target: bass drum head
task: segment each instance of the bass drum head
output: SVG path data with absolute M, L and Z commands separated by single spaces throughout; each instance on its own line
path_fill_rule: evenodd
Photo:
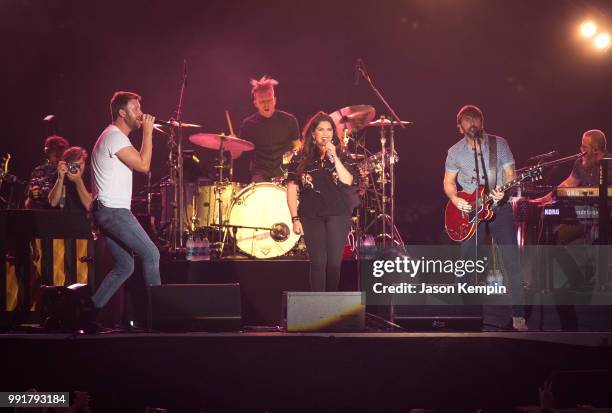
M 281 256 L 289 252 L 299 240 L 300 236 L 294 233 L 290 214 L 287 204 L 285 188 L 273 183 L 263 182 L 249 185 L 236 196 L 230 210 L 229 217 L 229 225 L 271 228 L 275 226 L 280 232 L 284 232 L 285 236 L 275 239 L 269 230 L 257 230 L 242 228 L 237 229 L 235 242 L 238 248 L 245 253 L 253 257 L 266 259 Z

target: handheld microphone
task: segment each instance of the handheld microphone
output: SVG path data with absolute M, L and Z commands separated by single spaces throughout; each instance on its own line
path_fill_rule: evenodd
M 327 156 L 329 160 L 333 165 L 335 161 L 335 158 L 333 154 L 331 154 L 328 150 L 327 155 Z M 326 142 L 329 142 L 329 139 L 326 138 Z M 333 140 L 332 139 L 332 144 L 334 144 Z

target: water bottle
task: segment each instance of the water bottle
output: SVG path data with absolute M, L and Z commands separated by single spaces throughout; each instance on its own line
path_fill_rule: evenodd
M 186 260 L 189 261 L 194 261 L 194 255 L 195 249 L 194 240 L 192 235 L 189 235 L 186 242 Z
M 202 248 L 201 259 L 204 260 L 210 260 L 210 243 L 207 237 L 205 236 L 202 241 Z
M 503 285 L 503 276 L 501 270 L 497 269 L 493 270 L 491 270 L 487 276 L 487 286 L 498 287 L 504 286 Z
M 486 277 L 486 285 L 489 286 L 494 286 L 495 281 L 495 277 L 493 273 L 493 271 L 489 271 L 488 275 Z
M 503 275 L 501 271 L 499 270 L 497 270 L 495 276 L 496 274 L 496 279 L 495 281 L 497 286 L 501 287 L 502 285 L 503 287 Z
M 200 236 L 196 236 L 194 239 L 194 246 L 193 261 L 200 261 L 202 260 L 203 252 L 203 247 L 202 240 Z

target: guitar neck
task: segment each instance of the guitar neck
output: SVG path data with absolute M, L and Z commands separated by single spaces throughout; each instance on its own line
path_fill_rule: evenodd
M 500 192 L 504 192 L 513 187 L 519 184 L 529 176 L 528 174 L 521 174 L 521 175 L 510 181 L 496 188 L 496 191 Z M 484 202 L 489 202 L 493 200 L 493 198 L 491 194 L 489 194 L 485 197 Z

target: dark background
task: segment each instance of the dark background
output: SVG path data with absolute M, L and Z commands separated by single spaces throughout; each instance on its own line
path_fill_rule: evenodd
M 49 113 L 58 116 L 58 133 L 90 151 L 97 137 L 110 120 L 108 102 L 115 89 L 140 92 L 144 111 L 166 119 L 176 108 L 184 58 L 188 63 L 188 81 L 184 104 L 184 120 L 203 124 L 202 132 L 228 132 L 223 111 L 230 110 L 235 129 L 253 110 L 248 79 L 268 74 L 278 79 L 278 108 L 295 114 L 302 126 L 310 115 L 319 110 L 331 112 L 347 105 L 371 104 L 383 115 L 383 107 L 364 83 L 353 86 L 355 58 L 363 58 L 374 82 L 403 120 L 413 121 L 415 125 L 397 133 L 398 164 L 397 218 L 405 240 L 423 242 L 435 241 L 442 233 L 445 198 L 441 188 L 446 149 L 459 139 L 454 118 L 462 104 L 473 103 L 484 109 L 486 129 L 509 139 L 519 168 L 530 156 L 556 149 L 563 155 L 577 153 L 581 133 L 593 127 L 612 132 L 612 51 L 596 53 L 577 37 L 577 25 L 588 16 L 612 29 L 610 2 L 545 0 L 536 1 L 434 0 L 345 2 L 251 1 L 113 1 L 5 0 L 0 3 L 0 31 L 2 58 L 2 134 L 0 152 L 11 152 L 13 173 L 25 179 L 33 167 L 43 161 L 43 140 L 51 130 L 41 119 Z M 165 174 L 166 145 L 161 134 L 155 139 L 153 177 L 157 181 Z M 551 183 L 558 183 L 571 170 L 569 165 L 551 174 Z M 370 130 L 367 139 L 376 146 L 376 131 Z M 140 175 L 135 181 L 135 192 L 139 191 L 144 181 Z M 141 138 L 135 133 L 132 138 L 138 148 Z M 207 162 L 210 154 L 199 151 Z

